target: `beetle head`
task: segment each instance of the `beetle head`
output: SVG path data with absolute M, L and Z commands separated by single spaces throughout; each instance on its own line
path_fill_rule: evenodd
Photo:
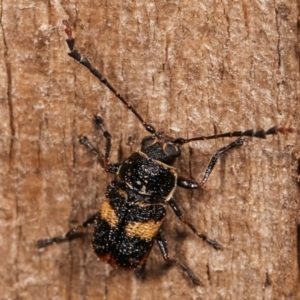
M 174 141 L 174 139 L 167 136 L 162 132 L 159 132 L 154 135 L 144 137 L 142 141 L 141 151 L 147 155 L 151 158 L 162 162 L 168 165 L 172 165 L 175 161 L 177 157 L 181 156 L 181 150 L 180 148 L 181 144 Z

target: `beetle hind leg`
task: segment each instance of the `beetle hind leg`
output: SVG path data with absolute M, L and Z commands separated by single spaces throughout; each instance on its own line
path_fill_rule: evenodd
M 158 235 L 157 233 L 156 239 L 164 259 L 167 263 L 171 264 L 175 264 L 180 265 L 180 266 L 184 272 L 185 271 L 195 285 L 201 285 L 200 279 L 199 279 L 189 267 L 179 261 L 178 259 L 174 258 L 170 258 L 168 252 L 167 242 L 163 235 L 162 230 L 159 230 Z

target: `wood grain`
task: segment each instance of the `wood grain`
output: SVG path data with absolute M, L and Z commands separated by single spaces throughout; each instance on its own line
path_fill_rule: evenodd
M 246 145 L 223 156 L 203 190 L 192 192 L 177 188 L 176 197 L 186 216 L 201 230 L 224 246 L 224 250 L 216 251 L 200 240 L 179 222 L 170 210 L 165 223 L 165 231 L 170 253 L 188 264 L 201 279 L 203 286 L 196 288 L 179 268 L 164 269 L 163 260 L 156 245 L 149 256 L 144 280 L 138 279 L 134 273 L 116 270 L 96 260 L 88 235 L 83 239 L 38 250 L 36 244 L 37 239 L 62 234 L 97 210 L 105 195 L 106 184 L 114 177 L 102 172 L 94 157 L 78 143 L 78 136 L 85 134 L 103 150 L 104 138 L 92 127 L 92 114 L 99 112 L 113 136 L 112 161 L 122 160 L 138 148 L 145 131 L 132 114 L 102 85 L 85 69 L 68 57 L 62 20 L 67 18 L 74 25 L 77 46 L 140 113 L 150 123 L 174 137 L 189 137 L 233 130 L 268 128 L 274 125 L 286 125 L 299 129 L 299 36 L 297 26 L 299 11 L 296 1 L 173 1 L 28 1 L 1 0 L 0 5 L 0 183 L 0 270 L 1 299 L 171 299 L 300 299 L 298 254 L 299 190 L 297 184 L 297 155 L 299 151 L 299 133 L 270 137 L 265 140 L 246 139 Z M 229 143 L 230 139 L 221 140 L 197 142 L 186 145 L 177 166 L 183 176 L 200 179 L 211 155 L 219 148 Z

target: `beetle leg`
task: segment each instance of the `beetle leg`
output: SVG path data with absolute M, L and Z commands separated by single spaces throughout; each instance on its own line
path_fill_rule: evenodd
M 48 246 L 52 244 L 60 243 L 73 240 L 73 239 L 82 237 L 83 233 L 78 232 L 78 229 L 84 228 L 89 226 L 95 223 L 95 221 L 98 215 L 98 213 L 96 213 L 91 216 L 84 222 L 82 224 L 75 227 L 69 230 L 66 234 L 62 236 L 58 236 L 51 238 L 38 240 L 37 243 L 38 248 L 43 248 Z
M 106 168 L 110 163 L 109 162 L 109 158 L 111 150 L 111 135 L 107 130 L 104 123 L 103 119 L 99 116 L 95 114 L 93 120 L 97 128 L 101 130 L 106 140 L 105 151 L 105 164 Z
M 79 141 L 94 154 L 98 156 L 98 160 L 102 168 L 107 172 L 114 174 L 116 174 L 119 168 L 120 164 L 118 163 L 114 164 L 110 163 L 109 159 L 111 148 L 111 134 L 107 131 L 102 118 L 99 116 L 95 115 L 93 119 L 95 124 L 97 128 L 101 130 L 106 140 L 105 151 L 104 159 L 101 157 L 99 152 L 90 142 L 86 136 L 84 136 L 80 137 Z
M 188 189 L 195 189 L 199 188 L 199 186 L 198 182 L 195 181 L 191 179 L 180 176 L 178 176 L 177 179 L 177 186 Z
M 199 237 L 210 245 L 217 250 L 221 249 L 223 248 L 221 244 L 220 244 L 216 241 L 209 238 L 205 235 L 203 233 L 199 233 L 194 225 L 188 221 L 184 218 L 182 213 L 179 207 L 172 197 L 168 202 L 168 203 L 171 207 L 175 213 L 177 217 L 195 233 Z
M 230 150 L 243 145 L 244 143 L 244 142 L 243 138 L 238 138 L 233 142 L 226 146 L 219 149 L 211 158 L 207 166 L 202 180 L 200 181 L 199 186 L 202 187 L 207 181 L 214 167 L 220 156 L 221 155 Z
M 145 261 L 141 266 L 135 269 L 135 275 L 140 281 L 144 281 L 146 276 L 146 262 L 148 261 Z
M 164 259 L 167 263 L 174 264 L 179 264 L 181 267 L 188 275 L 191 279 L 195 285 L 200 285 L 201 283 L 198 277 L 194 274 L 192 270 L 184 264 L 179 261 L 178 259 L 170 258 L 168 252 L 167 242 L 163 234 L 161 229 L 160 229 L 156 236 L 156 239 L 159 247 Z
M 203 186 L 205 184 L 209 177 L 212 171 L 220 156 L 221 155 L 228 151 L 232 149 L 243 145 L 244 141 L 242 138 L 238 138 L 238 139 L 226 146 L 218 150 L 211 158 L 205 171 L 203 178 L 199 183 L 191 179 L 180 176 L 178 176 L 177 181 L 177 186 L 188 189 L 196 189 Z

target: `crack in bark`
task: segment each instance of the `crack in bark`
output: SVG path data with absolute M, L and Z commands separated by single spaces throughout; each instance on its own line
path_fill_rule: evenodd
M 300 275 L 299 277 L 300 271 L 300 224 L 298 224 L 297 227 L 297 255 L 298 271 L 298 280 L 300 283 Z
M 297 10 L 298 10 L 297 17 L 297 54 L 299 65 L 299 74 L 300 72 L 300 58 L 299 60 L 300 54 L 300 1 L 298 1 Z
M 4 62 L 6 67 L 7 77 L 7 101 L 9 109 L 10 122 L 11 136 L 10 147 L 9 151 L 10 163 L 11 164 L 13 153 L 13 147 L 15 135 L 14 115 L 11 91 L 12 91 L 12 82 L 11 67 L 9 62 L 8 53 L 9 51 L 5 34 L 5 32 L 3 24 L 3 0 L 1 0 L 0 22 L 0 26 L 2 31 L 3 36 L 4 52 Z
M 278 36 L 277 48 L 278 60 L 278 69 L 280 76 L 280 82 L 277 82 L 277 98 L 276 102 L 277 110 L 281 115 L 280 95 L 281 94 L 280 87 L 281 86 L 283 82 L 281 76 L 282 76 L 281 71 L 282 60 L 281 57 L 282 55 L 280 49 L 281 37 L 280 30 L 279 17 L 279 12 L 277 8 L 275 6 L 275 17 L 276 29 Z
M 280 46 L 281 40 L 281 36 L 279 28 L 280 28 L 279 21 L 279 12 L 277 8 L 275 8 L 275 13 L 276 15 L 275 20 L 276 24 L 276 28 L 278 36 L 277 50 L 278 56 L 278 66 L 280 70 L 281 64 L 281 55 Z
M 227 46 L 230 39 L 230 19 L 228 14 L 225 8 L 225 6 L 223 2 L 224 1 L 221 1 L 223 8 L 224 15 L 227 22 L 226 29 L 228 36 L 227 41 L 226 39 L 226 44 Z
M 12 77 L 11 66 L 9 60 L 9 49 L 5 33 L 3 19 L 3 0 L 0 0 L 0 27 L 2 32 L 4 49 L 3 48 L 4 59 L 4 63 L 6 68 L 7 78 L 7 101 L 9 113 L 9 121 L 11 133 L 9 147 L 9 162 L 10 172 L 14 171 L 12 168 L 13 162 L 12 162 L 14 154 L 13 151 L 14 147 L 15 133 L 14 114 L 12 96 Z M 18 231 L 17 235 L 16 244 L 16 254 L 14 258 L 14 262 L 13 269 L 11 270 L 15 277 L 15 283 L 17 294 L 15 299 L 19 299 L 18 291 L 20 286 L 19 271 L 19 261 L 20 247 L 20 243 L 22 236 L 22 226 L 16 226 Z M 17 179 L 11 183 L 11 189 L 15 191 L 13 192 L 15 205 L 15 211 L 14 222 L 18 220 L 19 212 L 18 198 L 17 193 L 18 179 Z

